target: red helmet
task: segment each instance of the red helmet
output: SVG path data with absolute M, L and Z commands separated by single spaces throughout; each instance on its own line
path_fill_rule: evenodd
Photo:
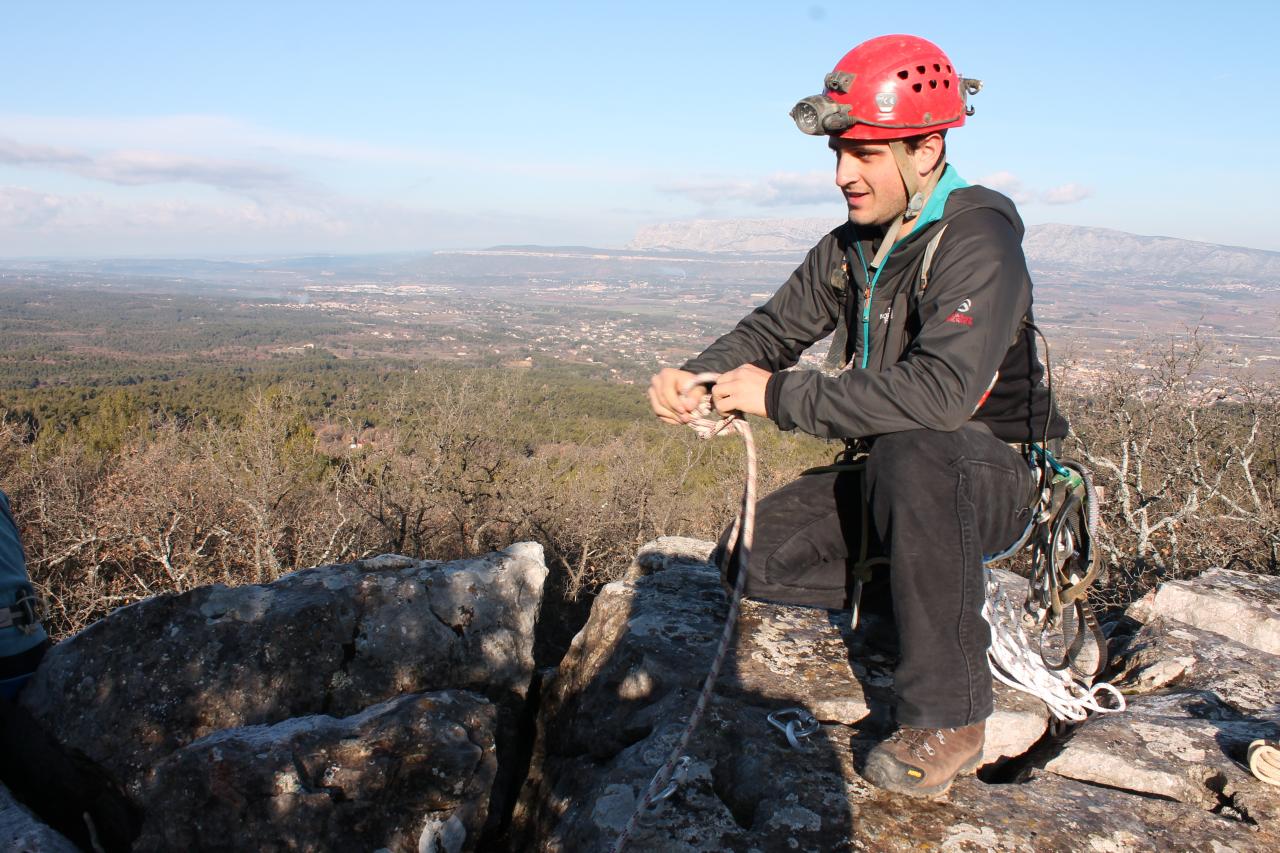
M 826 77 L 824 93 L 799 101 L 790 113 L 802 131 L 814 135 L 829 134 L 843 138 L 887 141 L 963 125 L 972 108 L 967 106 L 967 96 L 980 90 L 982 82 L 961 77 L 941 49 L 925 39 L 908 35 L 886 35 L 866 41 L 848 52 Z

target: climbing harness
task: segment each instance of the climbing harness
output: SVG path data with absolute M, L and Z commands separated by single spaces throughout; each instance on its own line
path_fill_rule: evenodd
M 724 569 L 736 563 L 738 570 L 723 629 L 713 661 L 688 721 L 670 755 L 653 777 L 613 847 L 613 853 L 623 853 L 642 815 L 657 803 L 671 796 L 686 777 L 692 760 L 685 751 L 708 706 L 717 679 L 725 661 L 737 621 L 746 580 L 748 561 L 754 533 L 757 469 L 755 445 L 750 427 L 744 418 L 734 413 L 721 415 L 713 409 L 710 394 L 704 394 L 694 417 L 688 424 L 701 439 L 708 439 L 732 429 L 744 439 L 747 473 L 740 510 L 733 524 L 723 564 Z M 712 386 L 718 379 L 719 373 L 701 373 L 692 378 L 681 391 L 686 395 L 697 386 Z
M 1123 695 L 1107 682 L 1094 682 L 1107 665 L 1107 643 L 1087 598 L 1089 588 L 1100 575 L 1101 563 L 1093 549 L 1098 522 L 1098 499 L 1089 470 L 1073 460 L 1058 460 L 1049 449 L 1039 444 L 1030 444 L 1029 461 L 1037 472 L 1039 487 L 1026 529 L 1016 542 L 1002 552 L 985 558 L 987 594 L 982 613 L 992 627 L 992 642 L 987 654 L 993 676 L 1007 685 L 1041 699 L 1060 722 L 1082 722 L 1089 713 L 1117 713 L 1127 707 Z M 988 567 L 1030 549 L 1029 588 L 1020 612 L 1011 604 L 1012 596 L 1002 595 L 999 584 Z M 1091 663 L 1085 664 L 1088 639 L 1095 657 Z M 1103 695 L 1110 696 L 1110 705 L 1101 702 Z M 1060 653 L 1049 650 L 1051 646 L 1061 647 Z

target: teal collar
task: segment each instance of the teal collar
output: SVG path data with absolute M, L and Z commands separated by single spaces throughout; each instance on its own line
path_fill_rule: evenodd
M 970 186 L 959 175 L 953 166 L 947 164 L 920 215 L 919 220 L 913 229 L 913 234 L 933 222 L 941 219 L 948 198 L 952 191 Z

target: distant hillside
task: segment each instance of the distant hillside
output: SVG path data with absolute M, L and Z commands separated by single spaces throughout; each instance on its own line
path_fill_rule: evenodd
M 1023 244 L 1032 268 L 1093 274 L 1109 278 L 1118 274 L 1192 282 L 1205 280 L 1250 284 L 1268 289 L 1280 287 L 1280 252 L 1253 249 L 1164 237 L 1142 236 L 1111 229 L 1053 224 L 1031 226 Z M 734 254 L 750 253 L 799 255 L 839 222 L 826 219 L 771 219 L 763 220 L 699 220 L 642 226 L 628 248 L 640 251 L 674 251 Z
M 821 236 L 841 223 L 838 219 L 816 219 L 708 220 L 695 220 L 642 226 L 628 248 L 635 250 L 732 253 L 785 253 L 804 252 Z
M 1054 267 L 1117 273 L 1131 273 L 1172 278 L 1205 278 L 1280 287 L 1280 252 L 1261 250 L 1165 237 L 1137 235 L 1110 229 L 1052 224 L 1032 226 L 1024 239 L 1024 248 L 1031 263 L 1041 267 Z

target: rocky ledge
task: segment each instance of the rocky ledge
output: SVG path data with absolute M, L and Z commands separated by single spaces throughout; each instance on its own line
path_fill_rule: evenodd
M 301 571 L 268 585 L 200 588 L 184 594 L 157 597 L 124 608 L 53 648 L 21 697 L 21 705 L 78 763 L 87 765 L 117 793 L 115 813 L 96 817 L 113 830 L 110 847 L 127 846 L 121 835 L 132 833 L 134 850 L 329 850 L 456 851 L 476 848 L 483 836 L 497 836 L 524 768 L 521 724 L 533 673 L 533 638 L 546 572 L 541 546 L 527 542 L 487 556 L 444 564 L 392 556 Z
M 75 844 L 47 827 L 0 788 L 0 847 L 7 850 L 362 850 L 448 853 L 477 850 L 602 851 L 611 849 L 644 788 L 680 734 L 708 668 L 728 606 L 705 541 L 667 538 L 644 547 L 624 579 L 604 587 L 559 667 L 536 674 L 532 653 L 546 571 L 540 547 L 525 542 L 490 555 L 446 564 L 390 556 L 306 570 L 264 586 L 204 588 L 128 606 L 54 648 L 20 700 L 34 743 L 50 737 L 77 783 L 60 819 Z M 872 614 L 854 631 L 845 616 L 746 601 L 732 651 L 703 725 L 690 743 L 687 773 L 675 793 L 642 818 L 631 851 L 1044 850 L 1280 850 L 1280 790 L 1255 781 L 1242 764 L 1250 740 L 1280 737 L 1280 658 L 1272 646 L 1280 579 L 1217 570 L 1194 580 L 1166 584 L 1132 608 L 1111 649 L 1114 680 L 1128 695 L 1130 710 L 1058 731 L 1039 701 L 999 687 L 982 769 L 959 780 L 943 798 L 923 802 L 882 793 L 863 782 L 858 771 L 869 749 L 891 729 L 893 629 Z M 821 724 L 795 748 L 766 718 L 785 708 L 803 708 Z M 1003 594 L 1018 595 L 1019 578 L 1000 575 Z
M 892 659 L 876 649 L 874 620 L 854 631 L 824 612 L 747 602 L 725 671 L 703 724 L 686 752 L 692 760 L 680 789 L 643 818 L 629 849 L 650 851 L 1027 850 L 1280 850 L 1279 792 L 1254 781 L 1240 764 L 1249 739 L 1277 736 L 1277 659 L 1266 652 L 1174 621 L 1163 613 L 1159 594 L 1134 609 L 1149 620 L 1116 659 L 1131 711 L 1092 719 L 1061 736 L 1050 734 L 1044 707 L 1020 693 L 1000 688 L 983 767 L 936 801 L 916 801 L 880 792 L 863 782 L 857 771 L 870 748 L 887 732 Z M 587 624 L 544 689 L 533 766 L 516 811 L 524 849 L 544 851 L 610 850 L 644 789 L 683 729 L 712 656 L 727 605 L 705 542 L 666 538 L 643 549 L 626 578 L 603 589 Z M 1187 586 L 1213 596 L 1219 613 L 1239 621 L 1238 611 L 1256 612 L 1259 584 L 1280 591 L 1277 579 L 1217 572 Z M 817 717 L 822 727 L 796 750 L 766 719 L 771 711 L 801 706 Z M 1238 630 L 1232 636 L 1263 636 L 1266 632 Z

